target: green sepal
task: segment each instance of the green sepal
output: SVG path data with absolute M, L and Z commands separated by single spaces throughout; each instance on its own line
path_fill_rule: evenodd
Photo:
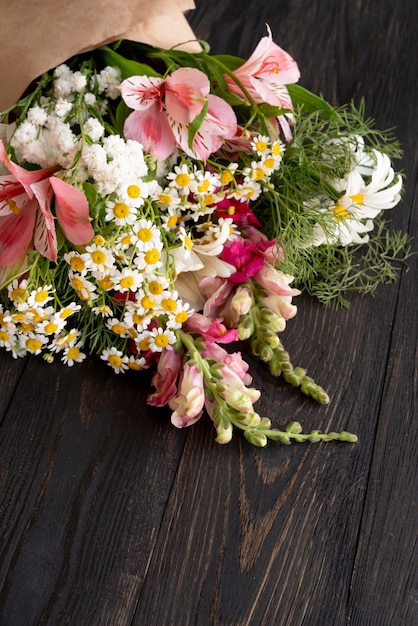
M 208 109 L 208 101 L 207 98 L 200 113 L 193 120 L 188 126 L 188 145 L 191 150 L 192 148 L 194 139 L 202 124 L 206 116 Z

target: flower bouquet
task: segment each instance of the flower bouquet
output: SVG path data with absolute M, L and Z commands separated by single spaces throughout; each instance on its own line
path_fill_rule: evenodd
M 269 29 L 248 60 L 228 55 L 211 55 L 204 41 L 199 52 L 158 48 L 124 39 L 74 57 L 41 76 L 17 103 L 2 113 L 0 137 L 0 344 L 15 357 L 40 354 L 48 363 L 58 359 L 69 366 L 83 362 L 87 352 L 97 355 L 117 373 L 153 368 L 152 389 L 147 401 L 154 406 L 170 406 L 172 423 L 179 428 L 192 425 L 206 412 L 215 426 L 217 443 L 230 442 L 234 427 L 242 430 L 248 441 L 262 447 L 271 439 L 287 444 L 293 441 L 357 440 L 351 433 L 303 433 L 296 422 L 279 431 L 253 407 L 260 396 L 236 342 L 244 343 L 269 369 L 319 402 L 327 403 L 330 397 L 299 367 L 294 367 L 279 335 L 297 312 L 293 299 L 303 290 L 324 302 L 347 306 L 346 291 L 372 292 L 380 282 L 396 278 L 396 261 L 407 256 L 404 235 L 389 232 L 381 216 L 399 202 L 403 181 L 391 164 L 401 153 L 390 133 L 376 131 L 372 121 L 364 118 L 364 105 L 335 108 L 297 84 L 300 73 L 296 62 L 274 42 Z

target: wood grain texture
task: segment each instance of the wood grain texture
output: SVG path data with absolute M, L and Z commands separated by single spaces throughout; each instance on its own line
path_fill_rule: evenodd
M 375 298 L 353 298 L 350 312 L 325 309 L 305 296 L 298 297 L 299 311 L 282 336 L 291 358 L 331 392 L 332 404 L 320 407 L 266 372 L 266 368 L 247 353 L 256 386 L 264 389 L 258 410 L 280 426 L 296 418 L 307 429 L 351 430 L 359 434 L 359 444 L 270 446 L 259 451 L 238 436 L 226 447 L 219 446 L 208 418 L 184 432 L 171 427 L 168 413 L 146 406 L 149 378 L 117 377 L 103 364 L 92 359 L 80 368 L 51 367 L 39 359 L 17 360 L 0 351 L 0 626 L 190 626 L 413 626 L 418 623 L 417 526 L 417 490 L 418 323 L 417 256 L 397 284 L 381 286 Z M 301 84 L 324 96 L 336 105 L 365 97 L 367 111 L 382 128 L 394 126 L 404 148 L 406 191 L 403 203 L 392 213 L 393 224 L 417 237 L 417 169 L 417 19 L 414 0 L 391 4 L 388 0 L 288 1 L 196 0 L 197 9 L 187 16 L 197 35 L 209 41 L 213 51 L 248 56 L 270 24 L 275 40 L 294 56 L 302 70 Z

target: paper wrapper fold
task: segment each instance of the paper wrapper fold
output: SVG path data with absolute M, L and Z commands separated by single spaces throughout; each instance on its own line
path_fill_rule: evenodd
M 93 49 L 122 38 L 166 48 L 188 41 L 181 48 L 196 52 L 201 48 L 194 40 L 195 36 L 184 15 L 185 11 L 195 8 L 193 0 L 102 0 L 71 0 L 67 2 L 59 2 L 52 0 L 0 0 L 0 11 L 2 26 L 2 62 L 0 68 L 0 111 L 12 106 L 21 96 L 28 85 L 43 73 L 64 62 L 77 53 Z

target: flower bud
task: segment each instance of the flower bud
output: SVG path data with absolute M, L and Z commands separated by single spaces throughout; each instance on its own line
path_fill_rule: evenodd
M 260 447 L 265 447 L 267 444 L 267 436 L 262 433 L 258 432 L 254 432 L 245 430 L 244 435 L 248 442 L 252 444 L 253 445 Z

